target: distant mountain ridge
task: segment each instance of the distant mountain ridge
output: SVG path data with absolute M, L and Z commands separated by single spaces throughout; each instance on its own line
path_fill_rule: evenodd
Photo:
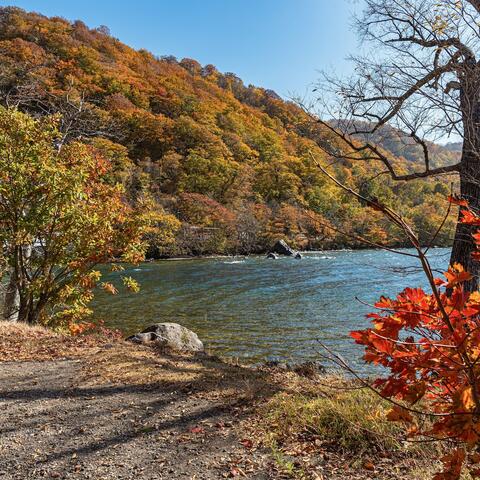
M 453 152 L 461 152 L 463 147 L 463 142 L 449 142 L 443 145 L 444 148 Z
M 114 164 L 114 179 L 125 186 L 127 201 L 134 202 L 147 195 L 153 198 L 158 208 L 182 223 L 173 244 L 166 245 L 152 238 L 152 251 L 157 255 L 192 255 L 208 253 L 246 253 L 267 251 L 276 239 L 284 238 L 295 248 L 330 248 L 361 245 L 358 236 L 375 243 L 405 246 L 405 240 L 381 216 L 338 189 L 319 170 L 316 163 L 328 166 L 337 177 L 366 196 L 374 197 L 401 211 L 426 241 L 434 231 L 443 214 L 442 205 L 449 190 L 449 180 L 443 178 L 399 184 L 380 174 L 383 165 L 366 162 L 328 158 L 319 145 L 326 141 L 341 153 L 342 145 L 329 131 L 313 121 L 294 103 L 284 101 L 273 91 L 245 84 L 234 73 L 221 73 L 212 65 L 203 66 L 193 59 L 178 60 L 171 56 L 157 57 L 145 50 L 135 50 L 110 36 L 107 28 L 90 29 L 81 21 L 71 22 L 59 17 L 50 18 L 11 7 L 0 8 L 0 101 L 36 116 L 57 112 L 63 115 L 61 126 L 66 140 L 79 139 L 95 148 Z M 400 173 L 417 169 L 417 152 L 410 146 L 400 146 L 392 134 L 389 140 L 377 140 L 394 155 L 393 162 Z M 438 146 L 436 162 L 450 162 L 456 153 Z M 448 244 L 454 223 L 453 217 L 437 240 L 437 244 Z
M 381 147 L 389 152 L 395 157 L 403 158 L 409 162 L 417 164 L 421 168 L 424 161 L 424 152 L 422 146 L 415 141 L 408 133 L 393 127 L 389 125 L 385 125 L 372 134 L 366 135 L 361 134 L 353 136 L 361 140 L 367 140 Z M 440 167 L 456 163 L 460 160 L 460 155 L 462 147 L 462 143 L 451 143 L 443 145 L 429 141 L 426 141 L 429 153 L 431 167 Z M 352 126 L 359 130 L 369 130 L 372 126 L 367 122 L 357 121 L 348 123 L 349 130 Z M 330 123 L 334 125 L 342 125 L 342 120 L 334 120 Z

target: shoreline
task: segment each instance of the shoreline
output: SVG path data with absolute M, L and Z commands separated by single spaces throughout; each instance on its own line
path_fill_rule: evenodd
M 251 257 L 257 258 L 258 257 L 265 258 L 268 253 L 266 250 L 264 253 L 234 254 L 211 254 L 176 256 L 168 256 L 156 258 L 149 258 L 139 263 L 151 263 L 161 261 L 175 261 L 186 260 L 209 259 L 230 259 L 241 258 L 245 259 Z M 383 248 L 377 247 L 378 248 L 368 247 L 363 248 L 361 247 L 354 248 L 331 249 L 321 250 L 298 250 L 299 253 L 308 255 L 311 254 L 333 254 L 339 252 L 349 252 L 372 251 L 387 251 Z M 401 251 L 404 250 L 412 250 L 414 247 L 385 247 Z M 431 246 L 430 250 L 443 249 L 451 249 L 451 246 Z M 279 255 L 279 258 L 289 258 L 289 256 L 283 255 Z M 421 248 L 425 248 L 428 246 L 424 246 Z

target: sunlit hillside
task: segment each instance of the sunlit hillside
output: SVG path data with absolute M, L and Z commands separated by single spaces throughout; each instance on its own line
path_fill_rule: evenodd
M 403 240 L 381 216 L 339 190 L 322 173 L 315 164 L 331 165 L 332 171 L 341 181 L 357 189 L 365 196 L 375 198 L 396 208 L 410 220 L 423 239 L 429 239 L 441 220 L 450 182 L 449 178 L 413 181 L 407 184 L 394 183 L 385 175 L 377 176 L 382 167 L 363 160 L 349 161 L 327 158 L 319 146 L 324 142 L 336 142 L 293 103 L 282 100 L 275 92 L 245 84 L 233 73 L 221 73 L 212 65 L 203 66 L 194 60 L 155 56 L 144 50 L 136 51 L 111 36 L 106 27 L 93 30 L 80 21 L 71 23 L 61 18 L 50 18 L 13 8 L 2 8 L 0 12 L 0 82 L 2 103 L 39 115 L 60 112 L 65 142 L 77 137 L 94 146 L 116 166 L 113 181 L 123 182 L 127 189 L 129 201 L 133 203 L 146 196 L 152 196 L 159 210 L 176 217 L 181 223 L 173 243 L 155 248 L 156 239 L 152 239 L 152 253 L 159 255 L 260 252 L 267 250 L 275 239 L 284 238 L 298 248 L 333 248 L 359 245 L 358 235 L 376 243 L 405 244 Z M 454 222 L 453 217 L 435 242 L 448 245 Z M 411 156 L 405 155 L 395 160 L 399 168 L 406 171 L 416 166 Z M 399 154 L 390 144 L 386 147 Z

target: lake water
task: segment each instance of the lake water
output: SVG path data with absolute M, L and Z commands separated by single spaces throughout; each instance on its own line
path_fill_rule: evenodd
M 371 309 L 355 299 L 372 304 L 380 295 L 393 295 L 407 286 L 427 286 L 414 258 L 376 250 L 313 252 L 305 254 L 303 259 L 284 258 L 269 260 L 261 256 L 161 261 L 139 265 L 124 272 L 141 282 L 141 292 L 137 294 L 122 293 L 115 296 L 99 293 L 94 304 L 96 318 L 104 319 L 107 326 L 119 328 L 126 334 L 135 333 L 154 323 L 168 321 L 177 322 L 197 332 L 211 352 L 247 359 L 255 362 L 271 359 L 297 361 L 318 358 L 319 346 L 317 338 L 346 358 L 357 368 L 365 370 L 360 358 L 362 349 L 354 344 L 348 335 L 349 330 L 367 327 L 368 323 L 364 316 Z M 449 249 L 431 249 L 430 258 L 433 267 L 444 270 L 448 263 Z M 119 273 L 108 273 L 104 278 L 120 285 Z

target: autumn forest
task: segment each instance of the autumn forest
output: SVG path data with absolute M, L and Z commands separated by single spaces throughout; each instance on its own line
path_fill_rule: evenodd
M 317 162 L 325 166 L 331 162 L 320 145 L 327 142 L 342 151 L 341 142 L 325 128 L 316 124 L 295 102 L 282 100 L 275 92 L 255 86 L 246 86 L 235 74 L 219 72 L 213 65 L 201 65 L 193 59 L 155 56 L 144 50 L 136 51 L 110 36 L 107 28 L 90 29 L 80 21 L 71 23 L 61 18 L 50 18 L 13 8 L 3 8 L 0 13 L 0 87 L 3 105 L 14 106 L 35 116 L 53 113 L 61 113 L 63 142 L 77 139 L 93 148 L 113 163 L 112 181 L 125 185 L 128 202 L 134 204 L 141 198 L 149 196 L 163 216 L 163 235 L 150 237 L 149 255 L 156 257 L 186 255 L 265 252 L 280 237 L 301 249 L 329 249 L 363 246 L 362 238 L 374 244 L 405 246 L 409 243 L 381 214 L 361 204 L 331 183 L 316 166 Z M 452 179 L 447 176 L 409 182 L 394 182 L 386 176 L 376 176 L 383 169 L 377 163 L 337 159 L 332 166 L 337 177 L 355 189 L 400 211 L 409 220 L 425 244 L 430 241 L 447 207 L 445 199 L 450 192 Z M 378 135 L 378 143 L 403 173 L 414 171 L 421 162 L 418 146 L 405 143 L 401 135 Z M 435 164 L 448 165 L 458 159 L 459 151 L 437 145 L 434 150 Z M 450 245 L 455 223 L 453 214 L 435 241 L 436 245 Z

